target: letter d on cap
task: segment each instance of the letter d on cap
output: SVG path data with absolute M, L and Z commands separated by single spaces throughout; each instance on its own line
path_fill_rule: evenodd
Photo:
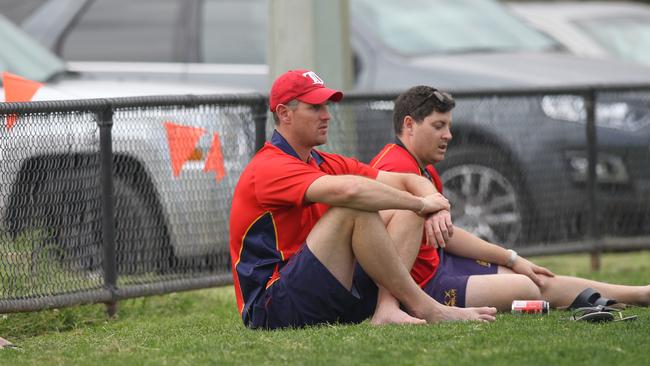
M 317 84 L 324 85 L 324 81 L 314 72 L 313 71 L 309 71 L 304 73 L 303 72 L 302 76 L 311 78 L 313 82 L 313 84 Z

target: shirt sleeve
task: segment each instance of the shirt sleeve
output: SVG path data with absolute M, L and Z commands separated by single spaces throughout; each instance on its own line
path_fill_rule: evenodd
M 334 154 L 319 152 L 319 154 L 326 160 L 320 167 L 329 174 L 336 175 L 343 175 L 347 174 L 352 175 L 357 175 L 367 177 L 375 180 L 379 172 L 379 170 L 361 162 L 356 159 Z
M 255 174 L 255 194 L 259 204 L 266 208 L 275 208 L 289 206 L 300 206 L 304 204 L 304 197 L 307 189 L 315 180 L 327 174 L 291 156 L 277 156 L 266 164 L 259 166 Z

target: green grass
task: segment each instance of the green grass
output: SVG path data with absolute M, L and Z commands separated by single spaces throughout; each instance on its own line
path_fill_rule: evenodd
M 11 299 L 51 293 L 64 293 L 78 289 L 101 288 L 102 284 L 101 278 L 88 276 L 87 272 L 66 270 L 59 259 L 62 252 L 61 247 L 52 241 L 52 233 L 42 230 L 26 230 L 14 239 L 5 233 L 0 233 L 0 256 L 6 267 L 0 268 L 0 299 Z
M 366 324 L 326 326 L 295 330 L 273 331 L 254 331 L 244 328 L 236 312 L 232 286 L 124 301 L 120 302 L 119 315 L 116 319 L 106 320 L 103 305 L 84 306 L 26 314 L 11 314 L 0 316 L 0 335 L 20 346 L 20 350 L 0 350 L 0 365 L 69 365 L 73 364 L 134 365 L 273 364 L 335 364 L 476 365 L 493 364 L 516 365 L 646 365 L 650 364 L 650 308 L 629 308 L 625 314 L 638 314 L 638 321 L 626 323 L 590 324 L 565 321 L 566 312 L 554 311 L 548 316 L 517 316 L 509 314 L 499 315 L 497 322 L 489 324 L 469 323 L 449 323 L 432 326 L 389 326 L 378 328 Z M 547 266 L 558 273 L 576 275 L 619 283 L 650 284 L 650 252 L 623 253 L 604 256 L 602 272 L 594 273 L 589 272 L 589 258 L 585 255 L 558 256 L 534 259 L 537 263 Z

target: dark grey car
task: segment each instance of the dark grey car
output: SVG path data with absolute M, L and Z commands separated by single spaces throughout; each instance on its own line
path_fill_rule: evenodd
M 517 87 L 558 87 L 570 85 L 605 85 L 629 83 L 650 83 L 650 68 L 576 57 L 564 51 L 559 44 L 525 25 L 498 2 L 487 0 L 350 0 L 351 34 L 355 71 L 355 92 L 399 91 L 421 83 L 452 91 Z M 521 98 L 461 99 L 454 116 L 454 139 L 446 160 L 438 166 L 445 184 L 445 193 L 451 198 L 456 223 L 492 241 L 508 245 L 539 241 L 575 239 L 584 235 L 586 160 L 584 99 L 574 95 Z M 250 88 L 265 92 L 268 84 L 266 58 L 267 1 L 263 0 L 215 0 L 135 2 L 129 0 L 51 0 L 44 5 L 54 7 L 65 1 L 73 13 L 61 11 L 61 22 L 53 21 L 52 10 L 37 11 L 23 21 L 23 27 L 69 61 L 71 68 L 98 77 L 166 78 Z M 648 93 L 607 94 L 598 99 L 597 117 L 599 150 L 598 184 L 606 235 L 636 235 L 650 231 L 648 213 L 650 190 L 650 126 Z M 385 143 L 390 141 L 390 103 L 369 104 L 368 110 L 357 115 L 358 150 L 352 152 L 366 162 Z M 156 5 L 156 19 L 148 16 Z

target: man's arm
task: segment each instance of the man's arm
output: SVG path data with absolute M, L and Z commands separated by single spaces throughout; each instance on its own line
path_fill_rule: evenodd
M 484 261 L 506 266 L 510 259 L 511 253 L 505 249 L 497 245 L 488 242 L 460 228 L 456 228 L 454 236 L 448 242 L 445 250 L 455 255 Z M 510 268 L 517 273 L 526 275 L 538 285 L 542 286 L 542 281 L 536 274 L 544 274 L 552 277 L 554 274 L 550 270 L 536 265 L 522 257 L 517 257 Z
M 410 210 L 422 216 L 427 218 L 424 225 L 427 241 L 430 245 L 444 247 L 446 243 L 453 234 L 453 226 L 449 215 L 430 215 L 441 210 L 449 210 L 449 203 L 443 196 L 436 192 L 435 188 L 431 182 L 425 178 L 414 174 L 380 171 L 376 180 L 352 175 L 329 175 L 318 178 L 311 184 L 306 193 L 306 199 L 310 202 L 321 202 L 334 206 L 346 207 L 369 211 L 376 211 L 393 209 Z
M 401 173 L 385 171 L 380 170 L 376 180 L 397 189 L 409 192 L 414 195 L 422 197 L 432 194 L 438 193 L 432 182 L 425 178 L 411 173 Z
M 438 211 L 442 209 L 449 209 L 449 203 L 443 196 L 431 190 L 427 191 L 424 184 L 421 188 L 402 186 L 403 190 L 391 186 L 382 182 L 379 177 L 384 176 L 386 172 L 380 172 L 377 181 L 365 177 L 350 175 L 326 175 L 317 179 L 310 185 L 305 194 L 305 199 L 310 202 L 319 202 L 334 206 L 345 207 L 368 211 L 377 211 L 391 209 L 409 210 L 424 216 Z M 418 193 L 425 193 L 421 196 L 410 193 L 406 188 L 414 189 Z
M 510 257 L 510 252 L 503 248 L 488 242 L 460 228 L 456 228 L 456 232 L 452 241 L 451 239 L 445 248 L 445 250 L 455 255 L 484 261 L 506 266 Z

